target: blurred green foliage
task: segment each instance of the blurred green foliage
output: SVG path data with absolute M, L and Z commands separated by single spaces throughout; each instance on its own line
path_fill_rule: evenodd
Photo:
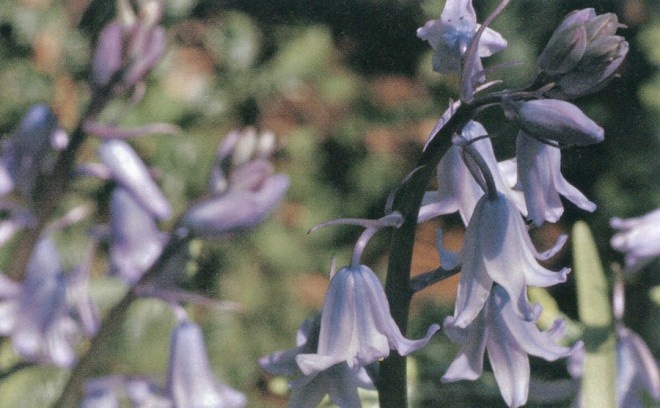
M 414 35 L 416 28 L 440 15 L 443 0 L 241 1 L 167 0 L 164 21 L 170 44 L 165 58 L 148 79 L 148 94 L 139 105 L 126 109 L 126 100 L 108 107 L 102 118 L 127 126 L 155 122 L 172 122 L 185 129 L 180 135 L 147 137 L 133 142 L 142 157 L 159 170 L 161 186 L 178 214 L 204 194 L 207 174 L 220 139 L 231 130 L 246 125 L 275 131 L 278 138 L 277 168 L 291 177 L 292 185 L 285 202 L 263 227 L 219 241 L 205 243 L 196 252 L 186 288 L 243 304 L 240 312 L 219 311 L 189 306 L 190 316 L 204 327 L 209 353 L 217 374 L 232 386 L 248 394 L 251 407 L 285 407 L 287 398 L 275 391 L 277 382 L 256 366 L 257 357 L 292 346 L 299 321 L 321 308 L 331 257 L 344 264 L 360 231 L 353 227 L 328 228 L 307 235 L 310 226 L 335 217 L 379 217 L 388 194 L 412 167 L 427 135 L 457 89 L 457 79 L 431 72 L 431 49 Z M 521 61 L 522 65 L 495 72 L 509 87 L 524 85 L 545 42 L 563 15 L 574 8 L 592 6 L 599 12 L 616 11 L 627 28 L 620 30 L 632 46 L 619 78 L 603 92 L 577 101 L 606 131 L 606 141 L 599 146 L 565 151 L 562 165 L 565 176 L 600 206 L 596 214 L 586 214 L 568 205 L 561 229 L 580 218 L 589 221 L 606 264 L 622 257 L 607 249 L 611 233 L 606 221 L 613 216 L 636 216 L 660 205 L 659 165 L 660 123 L 660 12 L 654 0 L 579 1 L 515 0 L 493 26 L 509 40 L 509 49 L 487 62 Z M 67 129 L 73 129 L 88 100 L 88 61 L 97 33 L 114 15 L 113 1 L 3 0 L 0 11 L 0 134 L 8 135 L 29 106 L 37 102 L 50 103 Z M 109 361 L 98 361 L 98 375 L 122 373 L 154 375 L 164 381 L 169 334 L 175 320 L 164 305 L 146 299 L 133 306 L 130 321 L 111 343 Z M 415 360 L 420 378 L 415 383 L 418 406 L 496 406 L 502 404 L 492 375 L 475 382 L 440 384 L 439 379 L 457 350 L 440 334 Z M 0 382 L 0 408 L 43 406 L 56 395 L 66 373 L 54 368 L 28 368 Z M 93 206 L 98 220 L 107 219 L 108 187 L 101 181 L 81 178 L 60 208 L 61 213 L 83 202 Z M 660 350 L 657 306 L 643 295 L 629 301 L 633 327 L 649 339 L 656 356 Z M 451 295 L 436 295 L 419 302 L 410 336 L 421 335 L 428 323 L 441 321 L 450 313 Z M 104 311 L 121 296 L 124 287 L 105 277 L 104 247 L 95 262 L 93 293 Z M 69 268 L 83 258 L 88 221 L 63 231 L 58 240 Z M 503 159 L 512 154 L 514 130 L 505 127 L 499 112 L 487 111 L 479 118 L 488 129 L 504 132 L 494 146 Z M 387 234 L 373 241 L 364 256 L 380 272 L 386 256 Z M 532 361 L 532 368 L 546 378 L 566 378 L 563 363 L 548 364 Z M 571 284 L 555 293 L 567 314 L 576 309 Z M 0 371 L 17 360 L 6 340 L 0 349 Z M 647 289 L 659 279 L 649 273 L 632 282 L 631 290 Z M 492 0 L 474 1 L 480 20 L 498 3 Z M 80 161 L 97 161 L 94 141 L 88 141 Z M 417 263 L 435 257 L 432 249 L 419 252 Z M 529 406 L 553 406 L 535 401 L 531 395 Z M 2 260 L 10 256 L 10 244 L 3 249 Z

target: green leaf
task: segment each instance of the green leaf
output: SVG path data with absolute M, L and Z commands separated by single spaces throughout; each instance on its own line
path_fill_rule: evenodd
M 615 339 L 608 284 L 597 250 L 594 240 L 588 226 L 583 222 L 577 222 L 573 228 L 573 252 L 578 301 L 578 310 L 580 319 L 584 326 L 584 340 L 586 352 L 582 385 L 583 406 L 589 407 L 616 408 L 615 385 L 616 369 Z

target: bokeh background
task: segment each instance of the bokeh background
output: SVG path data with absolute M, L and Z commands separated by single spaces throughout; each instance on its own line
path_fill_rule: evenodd
M 308 235 L 307 230 L 317 223 L 339 217 L 380 217 L 387 195 L 412 168 L 431 129 L 458 89 L 457 78 L 440 76 L 431 70 L 431 48 L 415 36 L 416 28 L 440 15 L 444 0 L 167 0 L 164 20 L 170 45 L 163 60 L 149 77 L 145 101 L 127 112 L 121 103 L 112 104 L 103 115 L 126 126 L 170 121 L 184 130 L 177 136 L 152 136 L 133 141 L 143 159 L 159 170 L 160 184 L 178 214 L 203 194 L 216 146 L 228 131 L 250 125 L 277 134 L 276 168 L 291 177 L 291 190 L 277 212 L 259 228 L 220 241 L 192 243 L 186 288 L 220 299 L 238 302 L 244 307 L 236 313 L 189 306 L 190 316 L 204 327 L 210 357 L 217 376 L 248 395 L 250 407 L 286 407 L 286 381 L 266 375 L 256 364 L 257 358 L 276 350 L 293 347 L 298 324 L 321 308 L 332 258 L 345 264 L 360 230 L 351 226 L 326 228 Z M 514 0 L 492 26 L 508 40 L 509 48 L 486 61 L 487 65 L 512 60 L 522 64 L 494 72 L 509 87 L 523 86 L 531 77 L 535 60 L 563 15 L 576 8 L 595 7 L 597 12 L 616 12 L 625 27 L 619 31 L 630 41 L 630 52 L 618 78 L 601 93 L 579 99 L 576 103 L 606 130 L 606 140 L 599 145 L 563 151 L 564 176 L 599 205 L 592 215 L 567 204 L 563 221 L 534 232 L 539 245 L 546 248 L 551 239 L 581 218 L 592 227 L 606 267 L 623 259 L 609 248 L 609 218 L 638 216 L 660 205 L 660 3 L 654 0 Z M 42 101 L 53 107 L 65 128 L 73 130 L 89 97 L 89 57 L 100 29 L 115 16 L 114 0 L 0 0 L 0 135 L 9 135 L 30 105 Z M 134 305 L 129 322 L 110 344 L 106 359 L 98 361 L 98 374 L 148 374 L 164 383 L 170 331 L 175 321 L 167 307 L 155 300 L 141 300 Z M 484 375 L 480 381 L 443 385 L 439 379 L 455 355 L 456 347 L 439 333 L 429 346 L 411 359 L 411 381 L 416 407 L 503 406 L 492 376 Z M 68 269 L 80 262 L 86 249 L 87 233 L 93 222 L 107 220 L 108 185 L 98 180 L 79 179 L 59 211 L 84 203 L 94 207 L 94 216 L 56 236 Z M 56 396 L 67 375 L 63 369 L 34 367 L 0 380 L 0 407 L 45 407 Z M 645 338 L 656 356 L 660 355 L 659 307 L 650 290 L 660 281 L 657 262 L 629 280 L 626 323 Z M 456 278 L 421 292 L 415 299 L 410 337 L 419 336 L 431 322 L 439 322 L 452 311 Z M 416 274 L 436 268 L 435 227 L 442 226 L 448 248 L 459 250 L 463 231 L 457 216 L 420 227 L 413 268 Z M 110 307 L 126 289 L 107 277 L 106 248 L 102 247 L 94 264 L 93 294 L 103 311 Z M 499 159 L 513 156 L 515 130 L 505 125 L 501 112 L 493 108 L 479 118 L 489 130 L 504 133 L 494 142 Z M 387 257 L 388 233 L 381 233 L 369 245 L 364 259 L 382 276 Z M 572 280 L 552 292 L 568 317 L 577 316 Z M 547 364 L 531 361 L 539 379 L 566 379 L 565 363 Z M 9 341 L 0 342 L 0 370 L 17 361 Z M 496 6 L 497 1 L 473 0 L 480 21 Z M 81 162 L 96 161 L 96 141 L 89 140 L 81 154 Z M 567 401 L 536 402 L 532 391 L 529 406 L 566 406 Z M 11 243 L 0 249 L 1 267 L 11 258 Z M 569 249 L 556 258 L 557 265 L 571 264 Z

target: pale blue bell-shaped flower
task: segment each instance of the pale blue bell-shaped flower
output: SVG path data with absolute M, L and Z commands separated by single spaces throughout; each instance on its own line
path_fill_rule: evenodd
M 526 213 L 524 199 L 520 193 L 512 190 L 506 178 L 501 172 L 490 139 L 486 137 L 475 141 L 473 139 L 487 135 L 487 131 L 479 122 L 471 121 L 462 129 L 461 135 L 443 157 L 437 166 L 436 175 L 438 187 L 435 192 L 426 193 L 423 203 L 421 222 L 436 216 L 452 213 L 458 211 L 465 225 L 467 225 L 478 201 L 484 194 L 483 188 L 477 183 L 467 167 L 461 153 L 463 143 L 471 143 L 487 164 L 492 174 L 498 190 L 504 192 L 517 206 L 522 214 Z
M 140 205 L 160 219 L 169 219 L 172 211 L 169 203 L 157 185 L 152 179 L 148 169 L 134 150 L 127 142 L 117 139 L 111 139 L 103 142 L 98 149 L 99 154 L 102 161 L 109 170 L 113 179 L 130 193 Z
M 648 393 L 655 403 L 660 404 L 660 370 L 656 361 L 648 347 L 641 337 L 624 326 L 620 326 L 617 330 L 618 343 L 616 348 L 617 354 L 617 382 L 616 386 L 618 406 L 629 408 L 645 407 L 643 395 Z
M 565 327 L 563 320 L 558 319 L 548 331 L 542 332 L 538 329 L 534 321 L 524 321 L 519 318 L 507 293 L 500 285 L 494 285 L 487 302 L 476 318 L 466 327 L 456 326 L 454 317 L 448 316 L 444 323 L 444 331 L 453 342 L 462 343 L 457 356 L 442 378 L 443 383 L 461 380 L 475 380 L 482 375 L 484 354 L 487 349 L 490 363 L 502 396 L 509 407 L 514 408 L 524 405 L 527 401 L 530 377 L 529 354 L 551 361 L 569 356 L 584 346 L 580 341 L 572 347 L 564 347 L 557 345 L 557 341 L 563 336 Z M 534 314 L 537 318 L 541 313 L 541 306 L 536 304 Z
M 356 370 L 388 356 L 391 349 L 396 349 L 400 355 L 404 356 L 425 346 L 433 335 L 440 327 L 434 324 L 430 326 L 424 338 L 417 340 L 410 340 L 405 338 L 390 314 L 390 308 L 382 285 L 372 270 L 364 265 L 353 265 L 339 269 L 330 280 L 322 312 L 318 348 L 315 354 L 300 354 L 295 358 L 300 370 L 306 375 L 320 372 L 336 364 L 345 362 L 350 369 Z
M 130 284 L 137 282 L 143 274 L 158 258 L 165 242 L 165 236 L 158 228 L 153 215 L 141 206 L 130 193 L 121 187 L 117 187 L 112 194 L 110 207 L 111 213 L 111 224 L 110 259 L 111 272 L 122 280 Z
M 361 403 L 358 393 L 358 388 L 375 389 L 371 379 L 364 368 L 360 367 L 357 371 L 351 370 L 345 362 L 338 363 L 318 373 L 303 375 L 296 362 L 296 357 L 300 354 L 314 353 L 318 345 L 320 318 L 311 318 L 304 320 L 298 331 L 295 348 L 276 352 L 264 357 L 259 360 L 259 365 L 272 375 L 295 376 L 301 376 L 290 384 L 291 390 L 289 401 L 289 408 L 305 408 L 317 406 L 327 394 L 331 401 L 342 408 L 361 408 Z
M 11 335 L 14 350 L 24 359 L 42 364 L 52 364 L 63 367 L 70 367 L 77 359 L 72 345 L 80 338 L 79 328 L 74 319 L 70 316 L 67 301 L 67 282 L 61 268 L 61 262 L 55 245 L 50 238 L 43 238 L 38 242 L 28 263 L 25 279 L 22 284 L 16 283 L 3 276 L 0 279 L 0 335 Z
M 428 41 L 435 51 L 433 58 L 433 67 L 436 72 L 443 73 L 460 73 L 462 57 L 479 27 L 477 23 L 476 14 L 472 4 L 472 0 L 447 0 L 439 20 L 428 21 L 423 27 L 418 28 L 417 35 L 420 39 Z M 490 28 L 486 28 L 479 43 L 478 52 L 478 57 L 487 57 L 507 47 L 507 42 L 500 34 Z M 472 75 L 477 74 L 484 69 L 479 58 L 477 58 Z
M 626 269 L 631 272 L 638 271 L 654 259 L 660 256 L 660 207 L 642 216 L 628 219 L 614 218 L 610 220 L 611 227 L 619 230 L 612 238 L 610 243 L 613 248 L 626 254 L 625 259 Z
M 241 393 L 217 381 L 211 369 L 201 328 L 193 322 L 184 320 L 174 328 L 171 339 L 170 356 L 166 393 L 177 408 L 240 408 L 246 405 L 246 397 Z
M 556 222 L 560 219 L 564 209 L 560 198 L 561 194 L 581 209 L 592 212 L 596 209 L 596 205 L 590 201 L 576 188 L 565 179 L 561 173 L 561 153 L 559 148 L 541 142 L 527 135 L 524 131 L 520 131 L 517 137 L 517 159 L 518 181 L 516 188 L 523 191 L 528 211 L 528 216 L 536 226 L 540 226 L 544 221 Z
M 565 236 L 561 237 L 552 248 L 542 253 L 537 252 L 530 238 L 523 220 L 513 203 L 501 193 L 497 193 L 496 199 L 490 200 L 486 195 L 480 199 L 467 227 L 460 255 L 462 266 L 454 313 L 454 326 L 465 328 L 477 317 L 487 300 L 494 282 L 502 286 L 513 300 L 512 307 L 518 317 L 531 322 L 535 316 L 527 297 L 526 286 L 548 287 L 565 281 L 570 269 L 565 268 L 558 272 L 551 271 L 539 265 L 538 260 L 545 260 L 554 255 L 562 246 L 566 240 Z

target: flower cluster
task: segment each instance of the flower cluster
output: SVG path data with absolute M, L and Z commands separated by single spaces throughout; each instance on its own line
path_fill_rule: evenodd
M 425 345 L 438 327 L 432 325 L 424 338 L 414 341 L 405 339 L 389 312 L 394 295 L 388 299 L 372 269 L 360 263 L 360 255 L 369 238 L 381 227 L 403 228 L 401 224 L 422 222 L 457 211 L 467 227 L 460 255 L 453 254 L 438 244 L 442 267 L 410 282 L 411 293 L 438 281 L 456 269 L 462 271 L 453 315 L 444 319 L 444 330 L 451 340 L 460 344 L 460 351 L 441 380 L 448 382 L 481 377 L 486 350 L 503 398 L 510 408 L 526 404 L 530 380 L 529 354 L 550 361 L 571 356 L 584 347 L 580 340 L 570 348 L 558 344 L 564 332 L 564 322 L 558 318 L 547 332 L 540 331 L 536 325 L 543 308 L 528 301 L 527 287 L 548 287 L 566 281 L 569 267 L 556 272 L 539 264 L 555 255 L 567 240 L 562 235 L 550 249 L 539 251 L 530 238 L 526 218 L 534 226 L 559 220 L 563 212 L 561 195 L 585 211 L 595 211 L 595 205 L 565 179 L 560 171 L 560 148 L 589 145 L 604 141 L 604 130 L 568 99 L 596 91 L 613 78 L 627 50 L 627 43 L 615 34 L 619 25 L 614 14 L 596 15 L 592 8 L 572 13 L 562 22 L 539 59 L 534 83 L 527 89 L 482 93 L 494 83 L 485 83 L 488 70 L 484 70 L 481 59 L 507 47 L 507 41 L 488 26 L 506 6 L 506 0 L 479 26 L 471 0 L 447 0 L 439 20 L 430 21 L 417 30 L 418 37 L 431 43 L 435 72 L 460 74 L 461 100 L 451 104 L 429 136 L 419 167 L 399 186 L 386 207 L 386 216 L 378 220 L 335 220 L 324 225 L 351 223 L 367 227 L 355 248 L 351 264 L 332 273 L 317 332 L 311 341 L 299 341 L 297 348 L 273 354 L 261 360 L 262 367 L 273 374 L 296 375 L 302 377 L 292 383 L 293 396 L 291 406 L 300 406 L 301 401 L 317 403 L 320 395 L 328 393 L 334 402 L 347 401 L 344 406 L 357 406 L 354 390 L 360 370 L 390 355 L 391 348 L 401 357 Z M 483 108 L 499 105 L 507 121 L 518 129 L 515 158 L 498 161 L 486 128 L 474 118 Z M 420 194 L 419 211 L 407 216 L 410 203 L 400 204 L 415 195 L 408 190 L 416 187 L 431 162 L 435 170 L 437 190 Z M 300 398 L 299 383 L 312 384 L 314 376 L 330 374 L 334 374 L 314 397 Z M 381 367 L 374 383 L 380 389 L 389 380 Z M 451 138 L 451 146 L 441 151 L 439 137 Z M 337 381 L 350 385 L 342 395 L 337 395 Z M 393 241 L 393 248 L 403 243 Z M 393 267 L 387 273 L 399 272 Z

